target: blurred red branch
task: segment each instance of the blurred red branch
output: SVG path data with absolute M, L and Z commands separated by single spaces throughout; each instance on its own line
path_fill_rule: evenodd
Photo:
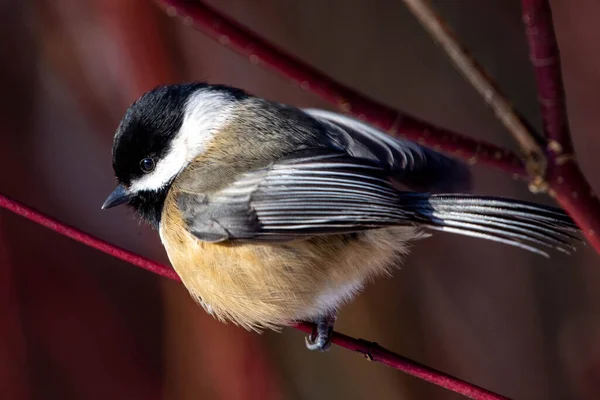
M 0 321 L 3 321 L 0 325 L 0 355 L 0 392 L 7 398 L 18 400 L 27 400 L 33 398 L 28 384 L 27 367 L 28 363 L 27 344 L 24 336 L 21 312 L 21 303 L 18 296 L 15 273 L 16 269 L 6 247 L 4 225 L 0 229 Z
M 527 176 L 523 163 L 513 152 L 485 142 L 475 140 L 464 135 L 432 125 L 371 99 L 344 85 L 335 81 L 315 68 L 288 54 L 241 25 L 207 5 L 199 1 L 171 0 L 160 0 L 166 7 L 167 11 L 171 16 L 182 15 L 185 24 L 194 24 L 201 31 L 225 46 L 248 58 L 249 62 L 273 71 L 286 78 L 302 89 L 313 92 L 336 106 L 343 112 L 350 113 L 378 127 L 395 136 L 400 136 L 444 152 L 473 164 L 477 162 L 523 177 Z
M 581 228 L 588 241 L 600 252 L 600 201 L 583 174 L 575 157 L 568 121 L 559 52 L 553 25 L 551 8 L 548 0 L 522 0 L 523 21 L 525 25 L 531 59 L 538 89 L 538 98 L 541 108 L 544 132 L 547 138 L 547 150 L 548 166 L 546 178 L 550 188 L 549 192 L 572 217 Z
M 507 398 L 418 363 L 383 348 L 377 344 L 360 339 L 356 339 L 334 331 L 332 339 L 333 343 L 349 350 L 361 353 L 370 360 L 378 362 L 452 391 L 473 399 L 492 400 L 499 400 Z M 167 278 L 179 281 L 179 277 L 172 268 L 153 261 L 113 245 L 54 219 L 17 201 L 0 194 L 0 207 L 15 213 L 65 236 L 117 258 Z M 305 332 L 312 332 L 313 325 L 308 323 L 300 323 L 294 327 Z

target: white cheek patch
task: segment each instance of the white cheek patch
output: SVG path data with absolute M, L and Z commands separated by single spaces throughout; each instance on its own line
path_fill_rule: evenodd
M 156 160 L 157 163 L 154 171 L 143 176 L 131 183 L 130 191 L 135 192 L 146 190 L 157 190 L 168 184 L 180 171 L 186 165 L 187 155 L 187 149 L 185 144 L 180 137 L 176 137 L 172 142 L 172 146 L 165 157 L 160 160 Z
M 201 90 L 191 96 L 185 108 L 185 116 L 180 129 L 172 140 L 165 156 L 156 161 L 156 167 L 154 171 L 132 182 L 130 191 L 135 192 L 147 190 L 158 190 L 166 186 L 184 168 L 195 158 L 203 152 L 207 145 L 212 139 L 229 121 L 236 105 L 236 101 L 224 93 L 206 90 Z

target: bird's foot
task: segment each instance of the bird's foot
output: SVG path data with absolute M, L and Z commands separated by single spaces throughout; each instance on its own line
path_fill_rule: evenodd
M 331 345 L 331 336 L 336 318 L 336 314 L 332 314 L 320 317 L 316 321 L 316 326 L 311 335 L 305 337 L 305 344 L 308 349 L 314 351 L 324 352 L 330 349 Z
M 305 342 L 306 346 L 309 350 L 314 351 L 324 352 L 329 350 L 331 345 L 330 338 L 325 334 L 318 333 L 315 335 L 314 333 L 309 336 L 305 337 Z

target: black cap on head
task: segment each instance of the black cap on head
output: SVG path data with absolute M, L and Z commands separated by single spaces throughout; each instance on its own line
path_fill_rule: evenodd
M 190 95 L 200 88 L 208 86 L 203 83 L 191 83 L 178 85 L 160 86 L 146 93 L 142 96 L 129 107 L 118 128 L 113 145 L 113 167 L 118 181 L 127 186 L 134 179 L 141 176 L 143 172 L 140 167 L 140 160 L 149 157 L 160 158 L 168 148 L 171 141 L 182 125 L 186 104 Z
M 149 171 L 144 169 L 156 163 L 164 157 L 171 147 L 171 143 L 180 130 L 184 120 L 188 101 L 192 95 L 201 89 L 209 91 L 213 90 L 225 93 L 235 99 L 242 99 L 249 96 L 242 90 L 222 85 L 212 85 L 202 82 L 193 82 L 182 84 L 159 86 L 144 94 L 128 108 L 118 128 L 114 139 L 112 152 L 113 158 L 113 167 L 118 182 L 126 189 L 137 179 Z M 127 192 L 127 203 L 138 211 L 144 220 L 155 226 L 159 224 L 162 207 L 170 183 L 159 189 L 138 191 L 134 193 Z

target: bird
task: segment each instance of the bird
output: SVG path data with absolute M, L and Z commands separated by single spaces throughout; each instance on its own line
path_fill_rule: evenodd
M 128 107 L 115 133 L 112 148 L 112 164 L 118 185 L 102 205 L 103 210 L 126 203 L 140 219 L 157 230 L 170 262 L 191 296 L 214 318 L 259 332 L 268 329 L 278 330 L 301 321 L 314 322 L 314 330 L 305 340 L 309 350 L 328 351 L 338 310 L 361 292 L 365 285 L 382 276 L 392 274 L 408 254 L 411 247 L 437 230 L 511 245 L 547 257 L 554 251 L 570 254 L 579 238 L 577 226 L 562 209 L 512 199 L 471 194 L 472 180 L 470 169 L 465 163 L 411 141 L 395 138 L 361 120 L 328 110 L 300 108 L 265 99 L 231 86 L 200 81 L 159 86 L 145 93 Z

